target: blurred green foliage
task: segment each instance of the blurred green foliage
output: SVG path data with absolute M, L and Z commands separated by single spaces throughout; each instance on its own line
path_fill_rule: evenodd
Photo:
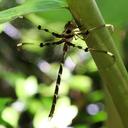
M 19 127 L 24 128 L 43 128 L 41 127 L 52 128 L 54 127 L 59 128 L 71 126 L 75 128 L 98 128 L 102 126 L 107 117 L 105 112 L 103 103 L 104 95 L 102 91 L 102 83 L 97 71 L 96 66 L 91 58 L 90 54 L 86 54 L 79 50 L 70 50 L 65 61 L 64 72 L 62 76 L 62 80 L 59 93 L 60 95 L 57 105 L 55 114 L 53 119 L 49 121 L 48 119 L 48 115 L 51 106 L 57 73 L 62 52 L 61 46 L 39 48 L 39 42 L 51 42 L 55 40 L 53 36 L 42 31 L 37 30 L 37 25 L 41 24 L 44 27 L 56 32 L 60 33 L 64 30 L 64 26 L 66 22 L 72 19 L 70 12 L 62 7 L 66 5 L 66 1 L 56 0 L 29 0 L 25 3 L 21 4 L 23 2 L 17 0 L 13 1 L 7 0 L 0 0 L 0 11 L 9 8 L 9 10 L 1 11 L 0 14 L 0 22 L 9 21 L 15 18 L 15 20 L 0 25 L 1 34 L 0 35 L 0 86 L 0 127 L 11 128 L 15 128 Z M 126 67 L 128 67 L 127 54 L 128 48 L 126 47 L 128 43 L 127 37 L 128 33 L 127 22 L 127 9 L 128 1 L 117 0 L 115 5 L 115 1 L 107 0 L 108 1 L 97 0 L 98 5 L 107 23 L 111 23 L 116 27 L 113 36 L 117 43 L 118 48 L 124 60 Z M 20 42 L 34 43 L 34 45 L 25 46 L 21 49 L 19 49 L 15 46 Z M 91 115 L 87 109 L 92 104 L 94 104 L 96 108 L 94 115 Z M 78 40 L 73 42 L 86 47 L 85 42 Z M 125 48 L 125 52 L 123 52 L 123 48 Z M 16 8 L 10 8 L 16 6 Z

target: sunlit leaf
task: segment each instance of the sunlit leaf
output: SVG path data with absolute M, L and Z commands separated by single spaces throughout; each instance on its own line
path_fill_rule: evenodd
M 38 86 L 37 83 L 37 79 L 33 76 L 31 76 L 26 79 L 18 79 L 16 83 L 16 92 L 17 96 L 21 99 L 25 99 L 32 96 L 36 93 L 37 93 Z
M 32 99 L 28 101 L 30 102 L 28 103 L 27 104 L 27 105 L 29 109 L 30 112 L 34 114 L 38 112 L 39 110 L 43 110 L 44 106 L 39 100 Z M 44 100 L 45 100 L 45 99 L 44 98 Z
M 79 90 L 85 93 L 89 91 L 90 91 L 92 83 L 91 79 L 88 77 L 77 75 L 75 76 L 74 76 L 70 79 L 69 83 L 71 87 L 72 88 L 76 90 Z
M 15 109 L 11 107 L 6 107 L 8 108 L 5 108 L 1 115 L 3 120 L 8 123 L 14 127 L 18 126 L 17 125 L 17 121 L 18 121 L 19 114 Z

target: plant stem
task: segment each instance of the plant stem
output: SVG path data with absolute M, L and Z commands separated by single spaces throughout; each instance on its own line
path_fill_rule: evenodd
M 86 42 L 89 48 L 92 48 L 100 50 L 105 50 L 110 52 L 113 53 L 116 59 L 113 64 L 113 59 L 109 55 L 105 54 L 107 55 L 101 53 L 91 52 L 93 58 L 97 66 L 102 79 L 108 91 L 117 110 L 119 114 L 125 128 L 128 128 L 128 76 L 125 68 L 123 64 L 120 56 L 113 40 L 107 28 L 101 28 L 91 32 L 89 36 L 86 40 Z M 78 24 L 82 26 L 82 30 L 84 28 L 88 29 L 105 24 L 103 19 L 97 6 L 95 0 L 67 0 L 69 5 L 70 10 L 74 18 Z

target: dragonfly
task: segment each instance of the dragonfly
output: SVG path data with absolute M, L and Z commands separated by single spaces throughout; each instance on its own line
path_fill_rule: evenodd
M 41 28 L 43 27 L 40 25 L 37 26 L 38 30 L 43 31 L 44 31 L 51 34 L 52 35 L 56 38 L 58 38 L 58 41 L 53 42 L 41 43 L 39 45 L 41 48 L 45 46 L 60 45 L 64 44 L 63 45 L 63 52 L 61 58 L 59 69 L 57 76 L 55 90 L 54 89 L 54 94 L 50 111 L 48 117 L 51 118 L 53 117 L 55 111 L 56 105 L 59 95 L 59 89 L 61 82 L 61 78 L 63 71 L 63 67 L 67 52 L 68 51 L 70 47 L 76 48 L 84 51 L 85 52 L 89 52 L 89 51 L 102 53 L 105 54 L 109 55 L 111 57 L 115 60 L 115 58 L 114 54 L 106 50 L 100 50 L 93 48 L 87 48 L 89 47 L 83 48 L 82 46 L 76 45 L 72 43 L 74 37 L 75 39 L 79 38 L 83 40 L 87 38 L 88 38 L 88 36 L 92 31 L 106 27 L 111 27 L 111 24 L 105 24 L 94 27 L 93 28 L 81 31 L 79 28 L 79 27 L 74 20 L 71 20 L 66 23 L 64 27 L 64 31 L 60 34 L 55 32 L 52 32 L 45 28 Z M 29 43 L 20 43 L 16 45 L 19 47 L 20 47 L 27 44 L 31 44 Z M 83 35 L 84 38 L 83 39 L 81 35 Z

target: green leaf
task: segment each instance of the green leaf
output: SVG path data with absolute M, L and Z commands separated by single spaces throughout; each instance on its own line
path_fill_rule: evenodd
M 92 103 L 100 101 L 104 99 L 104 95 L 103 91 L 99 90 L 95 91 L 89 94 L 88 97 L 87 97 L 89 102 L 94 102 Z
M 18 111 L 17 111 L 12 107 L 6 107 L 3 111 L 1 115 L 2 119 L 13 127 L 16 128 L 17 127 L 17 123 L 19 118 L 19 114 Z
M 24 100 L 32 96 L 36 93 L 37 93 L 38 83 L 37 84 L 37 80 L 34 76 L 30 76 L 26 79 L 18 79 L 16 82 L 16 93 L 19 99 Z
M 96 114 L 97 115 L 90 116 L 88 117 L 88 121 L 90 121 L 94 123 L 104 121 L 107 119 L 107 115 L 106 112 L 102 111 Z
M 76 127 L 74 128 L 90 128 L 84 124 L 85 125 L 79 124 L 74 126 Z
M 5 10 L 0 12 L 0 23 L 4 23 L 5 22 L 10 21 L 17 18 L 18 17 L 22 16 L 23 15 L 29 14 L 30 13 L 42 11 L 42 12 L 47 11 L 61 9 L 66 7 L 67 5 L 65 1 L 66 0 L 30 0 L 32 1 L 28 1 L 21 5 Z
M 72 76 L 72 77 L 69 82 L 70 87 L 74 89 L 75 90 L 79 90 L 85 93 L 89 92 L 91 89 L 92 82 L 90 78 L 86 76 L 76 75 L 77 76 Z
M 7 103 L 11 102 L 12 99 L 10 98 L 0 98 L 0 112 L 3 110 Z
M 98 68 L 100 74 L 104 83 L 105 87 L 107 91 L 110 96 L 110 99 L 106 98 L 106 100 L 111 101 L 111 99 L 113 104 L 113 108 L 116 107 L 115 110 L 117 114 L 117 118 L 116 125 L 118 121 L 118 124 L 122 126 L 121 128 L 128 128 L 128 123 L 127 119 L 128 115 L 128 77 L 127 72 L 119 54 L 114 42 L 110 34 L 105 28 L 103 29 L 98 30 L 95 32 L 93 32 L 90 34 L 88 39 L 85 39 L 87 44 L 89 48 L 100 49 L 104 50 L 105 49 L 112 52 L 114 55 L 116 59 L 113 65 L 112 62 L 112 61 L 109 56 L 101 55 L 102 54 L 98 55 L 95 51 L 95 53 L 92 52 L 92 56 Z M 70 9 L 73 14 L 72 14 L 75 18 L 78 21 L 76 22 L 80 25 L 83 25 L 83 28 L 92 28 L 95 26 L 104 24 L 104 19 L 103 19 L 99 10 L 94 0 L 81 0 L 77 1 L 73 0 L 68 0 L 69 6 Z M 115 7 L 114 5 L 112 10 L 111 8 L 112 14 Z M 110 122 L 111 124 L 115 126 L 114 122 Z M 112 64 L 109 66 L 107 66 L 107 64 Z M 115 1 L 115 4 L 117 7 L 116 3 Z

